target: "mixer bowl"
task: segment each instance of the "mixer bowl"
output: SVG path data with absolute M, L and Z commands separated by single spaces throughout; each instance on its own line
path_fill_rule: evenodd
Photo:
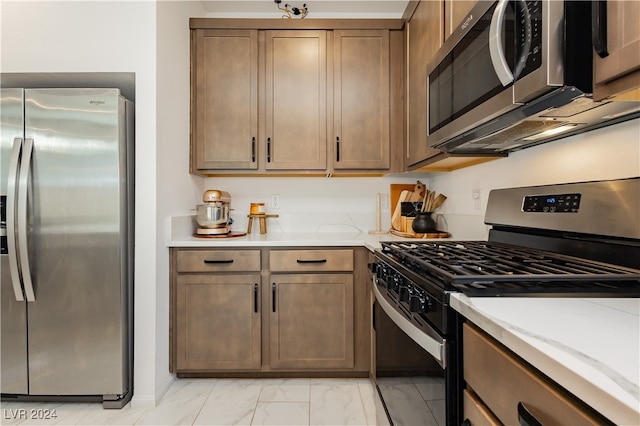
M 196 206 L 197 217 L 196 217 L 198 225 L 202 228 L 221 228 L 227 226 L 229 221 L 229 204 L 222 202 L 213 202 L 199 205 Z

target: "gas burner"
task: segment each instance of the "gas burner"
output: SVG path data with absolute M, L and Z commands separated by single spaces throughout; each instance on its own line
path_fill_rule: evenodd
M 451 283 L 464 283 L 510 281 L 564 281 L 577 279 L 584 281 L 639 280 L 640 276 L 639 270 L 584 259 L 560 254 L 499 243 L 472 241 L 460 242 L 415 242 L 408 244 L 389 242 L 382 242 L 382 252 L 393 257 L 404 266 L 417 273 L 430 272 L 442 277 Z

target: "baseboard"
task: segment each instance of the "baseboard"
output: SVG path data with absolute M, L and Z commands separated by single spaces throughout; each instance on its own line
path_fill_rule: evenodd
M 143 395 L 134 393 L 133 397 L 131 400 L 131 408 L 154 408 L 157 404 L 164 396 L 168 391 L 171 386 L 175 380 L 175 375 L 168 375 L 165 379 L 161 386 L 157 388 L 155 395 Z

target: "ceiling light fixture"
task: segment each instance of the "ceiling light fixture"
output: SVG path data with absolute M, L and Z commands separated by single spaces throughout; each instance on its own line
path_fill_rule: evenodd
M 308 9 L 306 3 L 300 8 L 292 6 L 288 4 L 285 4 L 284 7 L 281 6 L 282 0 L 274 0 L 278 8 L 287 14 L 282 16 L 283 19 L 290 19 L 293 17 L 299 17 L 300 19 L 304 19 L 308 13 Z

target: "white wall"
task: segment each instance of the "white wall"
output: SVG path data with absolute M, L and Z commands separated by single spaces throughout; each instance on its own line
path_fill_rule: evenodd
M 140 400 L 143 405 L 155 402 L 156 363 L 156 265 L 156 5 L 154 1 L 97 1 L 93 2 L 59 1 L 28 2 L 3 0 L 0 4 L 1 57 L 0 71 L 12 73 L 73 72 L 135 72 L 136 80 L 136 213 L 135 323 L 134 400 Z
M 624 178 L 640 176 L 640 118 L 542 145 L 510 154 L 509 157 L 463 169 L 447 174 L 434 174 L 430 176 L 430 183 L 440 192 L 445 193 L 449 197 L 442 209 L 444 214 L 479 215 L 484 216 L 489 190 L 498 188 Z M 473 199 L 472 194 L 476 188 L 480 190 L 480 202 Z
M 200 2 L 182 1 L 159 1 L 157 5 L 157 116 L 156 185 L 157 208 L 156 213 L 157 243 L 155 248 L 156 266 L 155 304 L 156 308 L 154 323 L 149 325 L 155 328 L 155 367 L 156 385 L 155 394 L 160 397 L 172 381 L 168 370 L 169 326 L 169 253 L 164 243 L 167 239 L 167 218 L 179 214 L 195 205 L 201 198 L 202 179 L 189 175 L 189 122 L 190 45 L 189 17 L 200 16 L 204 13 Z

